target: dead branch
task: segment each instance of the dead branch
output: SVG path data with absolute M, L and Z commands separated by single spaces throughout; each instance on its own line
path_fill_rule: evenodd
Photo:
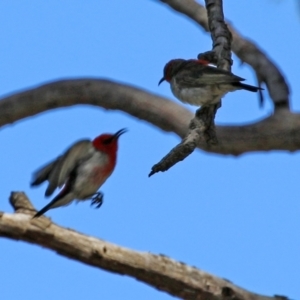
M 66 228 L 58 226 L 49 219 L 45 217 L 41 217 L 37 219 L 31 219 L 36 211 L 24 193 L 17 192 L 13 192 L 10 198 L 10 202 L 15 210 L 15 214 L 0 212 L 0 236 L 15 240 L 20 240 L 45 247 L 52 250 L 61 255 L 71 259 L 79 261 L 88 265 L 123 275 L 125 274 L 150 285 L 155 288 L 166 292 L 174 296 L 185 299 L 210 300 L 276 300 L 276 297 L 268 297 L 255 294 L 238 287 L 230 282 L 162 255 L 155 255 L 150 253 L 134 251 L 105 241 L 94 237 L 88 236 Z
M 176 103 L 161 97 L 146 92 L 140 89 L 106 80 L 96 79 L 80 79 L 76 80 L 66 80 L 54 82 L 6 97 L 0 100 L 0 126 L 7 125 L 28 117 L 53 109 L 75 105 L 92 105 L 109 110 L 121 110 L 137 118 L 148 122 L 167 132 L 175 132 L 181 139 L 187 134 L 189 123 L 193 116 L 191 112 Z M 288 109 L 281 108 L 273 115 L 251 124 L 240 126 L 220 126 L 216 127 L 219 143 L 215 145 L 208 145 L 203 141 L 199 141 L 198 148 L 212 153 L 239 155 L 246 152 L 280 150 L 295 151 L 300 149 L 300 114 L 291 113 Z
M 221 101 L 217 104 L 211 105 L 202 105 L 196 112 L 194 117 L 191 121 L 189 127 L 189 131 L 186 137 L 182 141 L 181 143 L 174 148 L 158 163 L 153 166 L 149 176 L 161 171 L 165 171 L 180 161 L 184 160 L 189 155 L 193 152 L 199 142 L 204 140 L 209 145 L 213 145 L 218 143 L 215 127 L 215 116 L 217 111 L 221 106 Z M 210 56 L 214 57 L 217 67 L 231 72 L 232 59 L 231 58 L 231 42 L 232 36 L 225 23 L 224 18 L 222 0 L 205 0 L 208 18 L 208 25 L 210 30 L 213 43 L 213 47 Z

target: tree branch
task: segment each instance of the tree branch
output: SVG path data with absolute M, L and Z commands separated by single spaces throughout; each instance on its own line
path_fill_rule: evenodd
M 193 0 L 160 0 L 161 2 L 166 3 L 175 10 L 184 14 L 190 17 L 206 30 L 209 28 L 213 42 L 213 50 L 198 55 L 198 59 L 209 58 L 208 60 L 224 70 L 231 71 L 232 60 L 231 59 L 231 47 L 232 33 L 234 37 L 233 44 L 233 50 L 243 61 L 247 62 L 253 67 L 256 72 L 259 84 L 265 81 L 276 108 L 289 108 L 289 90 L 284 78 L 276 67 L 264 53 L 260 50 L 251 42 L 240 37 L 235 30 L 231 27 L 229 31 L 224 21 L 224 17 L 222 4 L 222 0 L 205 0 L 207 12 L 206 16 L 204 7 Z M 190 124 L 188 135 L 183 139 L 181 143 L 174 148 L 158 163 L 153 166 L 149 176 L 161 171 L 165 171 L 178 162 L 184 159 L 193 152 L 196 146 L 203 140 L 202 135 L 210 147 L 216 144 L 218 140 L 216 134 L 214 119 L 217 110 L 221 104 L 202 106 L 196 113 Z M 260 102 L 262 105 L 263 97 L 260 91 Z
M 171 259 L 163 255 L 156 255 L 149 253 L 134 251 L 93 237 L 87 236 L 72 230 L 58 226 L 49 219 L 45 217 L 41 217 L 37 219 L 31 219 L 36 211 L 24 193 L 17 192 L 13 192 L 10 198 L 10 202 L 15 210 L 15 214 L 9 214 L 0 212 L 0 236 L 16 240 L 20 240 L 45 247 L 54 251 L 63 256 L 79 261 L 88 265 L 123 275 L 125 274 L 150 285 L 153 287 L 183 299 L 212 300 L 276 300 L 276 297 L 268 297 L 255 294 L 238 287 L 227 281 L 185 264 Z
M 218 143 L 215 127 L 215 116 L 217 111 L 221 106 L 221 99 L 219 103 L 211 105 L 202 105 L 197 111 L 189 126 L 189 131 L 186 137 L 182 141 L 181 143 L 174 148 L 158 163 L 153 166 L 149 176 L 161 171 L 165 171 L 167 170 L 178 162 L 183 160 L 194 151 L 200 141 L 206 141 L 208 145 L 213 145 Z M 213 57 L 216 62 L 218 68 L 223 69 L 227 71 L 231 71 L 232 60 L 231 57 L 231 35 L 224 21 L 224 16 L 223 11 L 222 0 L 205 0 L 207 11 L 209 27 L 213 43 L 213 48 L 209 55 Z
M 147 121 L 152 124 L 157 126 L 166 131 L 173 131 L 178 132 L 179 127 L 182 135 L 187 132 L 186 121 L 181 121 L 177 124 L 174 124 L 172 119 L 173 115 L 182 114 L 183 119 L 191 118 L 192 114 L 184 108 L 164 98 L 153 95 L 142 90 L 128 85 L 116 83 L 105 79 L 78 79 L 76 80 L 63 80 L 50 83 L 5 97 L 0 100 L 0 127 L 37 114 L 45 111 L 69 106 L 82 104 L 98 106 L 108 110 L 120 110 L 140 119 Z
M 215 54 L 217 62 L 217 67 L 223 69 L 227 71 L 231 71 L 232 60 L 231 57 L 231 45 L 232 37 L 230 32 L 227 26 L 224 21 L 224 17 L 222 0 L 205 0 L 207 12 L 208 20 L 208 26 L 210 30 L 213 43 L 213 51 Z
M 121 110 L 139 119 L 144 120 L 167 132 L 173 132 L 182 138 L 187 135 L 189 123 L 193 116 L 191 112 L 174 102 L 130 86 L 100 79 L 78 79 L 76 80 L 64 80 L 51 83 L 6 97 L 0 100 L 0 127 L 48 110 L 80 104 L 92 105 L 109 110 Z M 255 123 L 242 126 L 218 126 L 216 129 L 219 141 L 218 145 L 208 145 L 203 141 L 199 141 L 198 147 L 203 150 L 214 153 L 238 155 L 246 152 L 278 150 L 295 151 L 300 149 L 300 114 L 291 113 L 288 109 L 282 108 L 273 115 Z

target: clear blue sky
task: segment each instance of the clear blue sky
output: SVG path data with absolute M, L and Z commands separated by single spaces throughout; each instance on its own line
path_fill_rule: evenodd
M 37 208 L 43 207 L 48 200 L 44 199 L 45 185 L 33 190 L 29 185 L 33 171 L 58 155 L 75 141 L 82 138 L 92 138 L 103 132 L 113 132 L 125 127 L 130 131 L 121 137 L 118 164 L 114 174 L 101 189 L 105 195 L 104 204 L 100 210 L 91 209 L 88 203 L 74 204 L 65 208 L 51 210 L 47 215 L 60 225 L 137 250 L 161 253 L 229 280 L 249 290 L 267 295 L 284 294 L 293 299 L 300 299 L 299 279 L 300 275 L 300 201 L 299 154 L 279 151 L 246 154 L 239 157 L 212 155 L 199 150 L 167 172 L 147 177 L 152 165 L 160 160 L 180 140 L 173 134 L 167 134 L 144 122 L 132 118 L 121 112 L 107 112 L 99 108 L 84 106 L 78 106 L 47 112 L 2 128 L 0 134 L 1 163 L 0 188 L 0 210 L 12 212 L 7 200 L 11 191 L 25 191 Z M 32 0 L 28 1 L 0 1 L 1 66 L 0 83 L 0 95 L 4 95 L 62 78 L 79 78 L 84 77 L 107 78 L 134 85 L 177 101 L 172 95 L 167 83 L 157 86 L 164 64 L 172 58 L 191 58 L 211 48 L 211 39 L 197 25 L 155 1 L 114 0 L 98 1 L 55 0 L 49 1 Z M 137 299 L 171 299 L 172 297 L 131 278 L 105 272 L 62 257 L 42 247 L 0 238 L 1 270 L 1 298 L 6 299 Z M 225 15 L 244 35 L 257 42 L 277 63 L 291 86 L 291 107 L 296 111 L 300 110 L 299 60 L 300 44 L 300 14 L 296 1 L 263 0 L 247 1 L 226 0 Z M 272 113 L 272 106 L 266 92 L 267 104 L 260 110 L 256 94 L 239 91 L 226 96 L 216 119 L 218 124 L 242 124 L 255 121 Z M 255 80 L 252 70 L 235 59 L 232 72 L 247 79 L 247 83 L 254 84 Z

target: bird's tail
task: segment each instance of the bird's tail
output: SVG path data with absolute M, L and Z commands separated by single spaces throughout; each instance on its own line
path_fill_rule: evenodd
M 41 216 L 42 215 L 47 211 L 52 208 L 53 208 L 52 205 L 53 205 L 53 201 L 52 201 L 48 204 L 34 215 L 33 218 L 36 218 Z
M 263 88 L 250 85 L 239 82 L 235 83 L 233 83 L 233 85 L 241 89 L 242 89 L 252 92 L 258 92 L 259 90 L 263 90 Z
M 63 189 L 52 201 L 39 211 L 32 217 L 35 218 L 36 218 L 42 215 L 47 211 L 50 209 L 62 206 L 65 206 L 71 203 L 74 198 L 74 195 L 71 193 L 63 194 Z

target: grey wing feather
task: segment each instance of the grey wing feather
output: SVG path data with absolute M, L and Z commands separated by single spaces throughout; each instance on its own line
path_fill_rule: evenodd
M 51 195 L 57 187 L 61 187 L 66 181 L 70 174 L 80 161 L 92 155 L 93 148 L 90 140 L 81 140 L 73 145 L 66 153 L 59 158 L 51 171 L 48 178 L 49 184 L 45 193 L 46 197 L 47 196 Z
M 59 156 L 56 160 L 52 161 L 38 170 L 33 174 L 33 181 L 31 182 L 31 186 L 35 186 L 40 184 L 47 180 L 48 180 L 49 175 L 51 172 L 55 164 L 56 164 L 60 157 Z
M 180 72 L 176 75 L 177 79 L 181 81 L 186 87 L 195 87 L 195 85 L 199 86 L 204 85 L 215 84 L 230 83 L 244 81 L 245 79 L 235 75 L 227 71 L 212 67 L 209 66 L 205 67 L 205 75 L 204 77 L 203 67 L 199 65 L 199 68 L 195 68 L 191 70 L 188 71 L 193 73 L 188 76 L 184 70 Z M 192 80 L 189 78 L 193 78 Z
M 34 173 L 33 178 L 31 185 L 32 186 L 38 185 L 47 180 L 49 183 L 45 193 L 46 196 L 50 196 L 54 191 L 57 187 L 61 187 L 66 181 L 71 173 L 77 165 L 79 161 L 88 157 L 93 154 L 93 148 L 90 140 L 81 140 L 76 143 L 63 154 L 53 161 L 52 161 Z

